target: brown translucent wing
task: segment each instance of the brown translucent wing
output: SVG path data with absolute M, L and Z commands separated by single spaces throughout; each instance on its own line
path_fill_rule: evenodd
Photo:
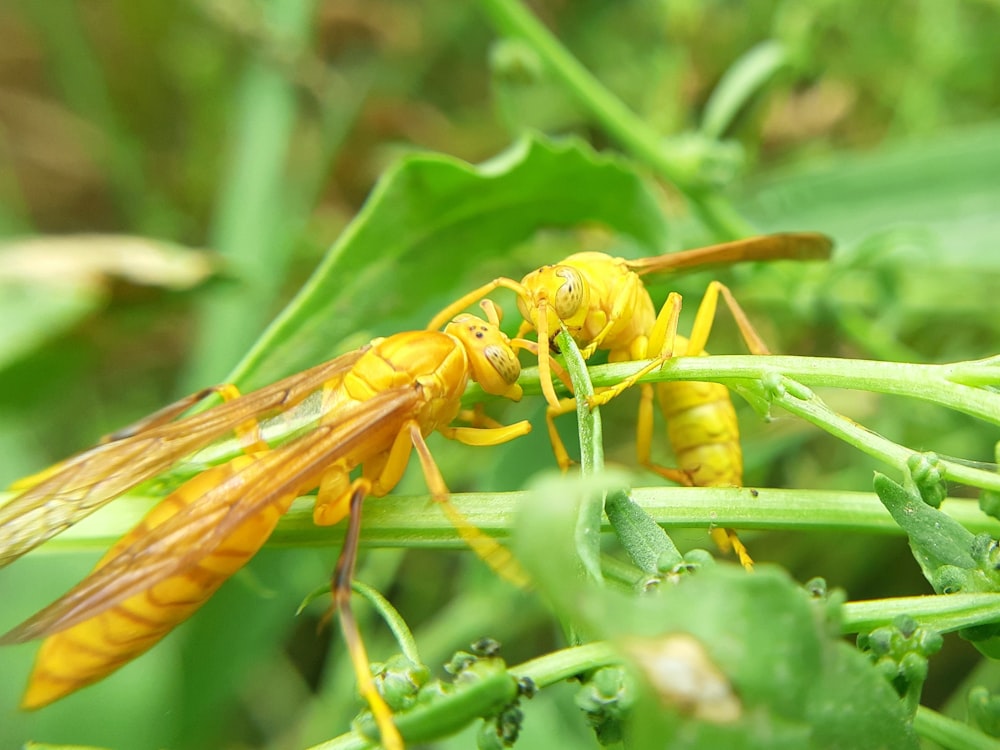
M 358 463 L 389 447 L 405 421 L 412 415 L 419 396 L 415 388 L 406 388 L 383 392 L 345 412 L 344 416 L 274 450 L 255 455 L 257 459 L 156 527 L 98 568 L 65 595 L 0 638 L 0 645 L 18 643 L 52 635 L 99 614 L 124 600 L 167 579 L 191 569 L 212 552 L 247 519 L 271 504 L 316 488 L 324 471 L 335 461 L 351 454 Z
M 229 433 L 249 418 L 264 418 L 296 406 L 325 383 L 338 382 L 363 353 L 362 348 L 230 401 L 176 421 L 155 426 L 136 434 L 96 446 L 64 461 L 37 483 L 29 487 L 0 508 L 0 567 L 4 566 L 72 525 L 128 490 L 165 471 L 182 458 Z
M 833 239 L 819 233 L 804 232 L 770 234 L 653 257 L 627 261 L 627 267 L 640 274 L 680 270 L 750 261 L 779 260 L 821 260 L 830 258 L 833 248 Z

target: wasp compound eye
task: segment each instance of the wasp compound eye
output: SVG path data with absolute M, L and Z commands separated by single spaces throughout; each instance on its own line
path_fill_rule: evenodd
M 516 382 L 520 374 L 520 363 L 513 351 L 509 347 L 505 347 L 498 345 L 493 345 L 485 347 L 484 355 L 487 360 L 496 371 L 507 384 L 512 384 Z
M 562 321 L 571 318 L 579 309 L 583 302 L 584 284 L 582 277 L 576 270 L 570 267 L 562 267 L 555 273 L 566 280 L 555 293 L 554 306 L 557 315 Z

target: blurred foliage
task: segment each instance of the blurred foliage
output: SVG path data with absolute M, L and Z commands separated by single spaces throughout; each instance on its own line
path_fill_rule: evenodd
M 0 353 L 0 481 L 37 470 L 188 391 L 227 376 L 313 271 L 388 167 L 404 154 L 427 151 L 479 164 L 510 148 L 526 128 L 577 137 L 599 149 L 618 149 L 617 142 L 524 44 L 499 41 L 486 6 L 445 2 L 166 1 L 9 0 L 0 7 L 0 239 L 55 236 L 87 253 L 89 234 L 128 235 L 215 254 L 215 278 L 188 290 L 112 272 L 69 283 L 10 284 L 0 272 L 0 306 L 6 320 Z M 775 352 L 930 362 L 980 358 L 998 353 L 1000 287 L 1000 88 L 999 7 L 988 0 L 943 3 L 917 0 L 875 6 L 859 2 L 548 2 L 530 9 L 591 73 L 658 135 L 674 145 L 710 132 L 717 194 L 760 230 L 797 229 L 829 232 L 839 243 L 835 261 L 822 267 L 743 267 L 721 271 Z M 292 618 L 297 602 L 330 574 L 337 548 L 265 550 L 191 621 L 147 655 L 107 680 L 35 715 L 15 713 L 34 647 L 0 650 L 0 746 L 28 741 L 137 748 L 302 747 L 342 733 L 360 706 L 336 627 L 317 634 L 322 606 Z M 330 277 L 332 311 L 357 307 L 355 319 L 321 342 L 297 341 L 281 367 L 319 361 L 380 334 L 424 326 L 429 312 L 498 273 L 514 276 L 585 246 L 632 254 L 697 245 L 717 239 L 677 186 L 658 182 L 658 206 L 670 220 L 669 234 L 559 229 L 540 232 L 495 256 L 503 239 L 478 237 L 475 213 L 460 234 L 470 258 L 410 258 L 380 299 L 379 279 L 397 263 L 373 242 L 361 287 L 348 274 Z M 509 665 L 562 645 L 538 597 L 509 589 L 464 552 L 376 550 L 364 555 L 357 577 L 388 595 L 413 628 L 426 664 L 438 665 L 483 634 L 502 640 Z M 820 574 L 854 600 L 931 592 L 901 536 L 745 532 L 756 558 L 779 563 L 800 582 Z M 869 490 L 875 461 L 790 416 L 765 422 L 741 408 L 748 486 Z M 997 429 L 930 405 L 861 392 L 823 392 L 829 405 L 904 446 L 993 462 Z M 511 490 L 552 464 L 544 430 L 495 451 L 431 442 L 452 490 Z M 34 555 L 0 572 L 1 631 L 62 593 L 89 570 L 97 554 Z M 964 719 L 970 685 L 1000 686 L 1000 669 L 953 635 L 931 662 L 921 703 Z M 522 707 L 526 716 L 518 748 L 596 745 L 573 700 L 577 685 L 550 687 Z M 607 461 L 634 466 L 633 395 L 603 410 Z M 395 650 L 387 632 L 358 609 L 374 660 Z M 714 353 L 743 351 L 731 324 L 723 319 L 710 344 Z M 749 96 L 712 100 L 738 61 Z M 538 398 L 506 409 L 502 419 L 541 418 Z M 701 272 L 670 283 L 695 300 L 709 277 Z M 708 543 L 700 529 L 671 535 L 684 549 Z M 468 747 L 473 730 L 437 747 Z M 399 490 L 420 493 L 423 480 L 413 474 Z M 668 285 L 656 283 L 653 297 L 662 302 Z

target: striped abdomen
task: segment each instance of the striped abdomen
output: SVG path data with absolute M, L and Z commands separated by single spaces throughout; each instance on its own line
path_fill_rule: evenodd
M 266 506 L 258 513 L 249 517 L 215 548 L 186 570 L 163 580 L 80 623 L 46 638 L 41 647 L 22 704 L 25 709 L 39 708 L 104 677 L 153 646 L 178 624 L 187 618 L 259 550 L 296 496 L 292 494 Z M 225 464 L 208 470 L 185 483 L 151 510 L 135 528 L 112 547 L 98 564 L 98 569 L 135 542 L 255 460 L 252 456 L 240 456 Z M 177 555 L 193 551 L 186 548 L 176 550 Z M 234 503 L 240 492 L 231 492 Z
M 670 382 L 657 384 L 657 393 L 662 411 L 667 421 L 668 438 L 674 451 L 678 466 L 689 478 L 693 486 L 742 486 L 743 465 L 736 414 L 727 388 L 721 384 L 704 382 Z

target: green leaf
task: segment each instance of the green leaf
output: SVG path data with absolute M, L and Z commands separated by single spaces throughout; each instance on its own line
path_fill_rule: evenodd
M 706 105 L 701 131 L 706 136 L 717 138 L 723 134 L 740 110 L 753 95 L 764 86 L 771 77 L 787 63 L 787 54 L 782 44 L 772 39 L 758 44 L 742 55 L 726 72 L 715 89 Z
M 648 574 L 655 575 L 662 571 L 671 569 L 683 561 L 683 557 L 663 528 L 658 525 L 654 519 L 633 501 L 626 489 L 610 492 L 605 500 L 605 511 L 622 545 L 635 565 Z
M 112 296 L 113 284 L 117 282 L 175 290 L 190 289 L 204 282 L 216 270 L 206 253 L 170 243 L 126 235 L 83 234 L 79 235 L 23 237 L 0 242 L 0 317 L 4 322 L 3 335 L 0 339 L 0 367 L 6 366 L 67 331 L 104 306 Z
M 726 676 L 740 704 L 740 714 L 728 722 L 685 717 L 673 725 L 678 748 L 738 747 L 753 748 L 790 747 L 835 748 L 916 747 L 915 739 L 897 695 L 866 659 L 838 639 L 828 621 L 827 603 L 811 601 L 808 594 L 777 568 L 761 565 L 752 576 L 727 564 L 704 568 L 675 587 L 662 590 L 662 596 L 635 602 L 634 613 L 641 606 L 640 628 L 643 633 L 690 634 L 702 645 L 711 663 Z M 645 722 L 647 731 L 654 731 L 653 722 Z
M 909 537 L 911 549 L 925 576 L 939 593 L 974 592 L 988 592 L 996 589 L 983 576 L 972 553 L 976 537 L 955 521 L 926 503 L 916 489 L 905 488 L 882 474 L 875 473 L 874 486 L 880 499 Z
M 843 243 L 855 242 L 872 233 L 892 229 L 898 236 L 897 258 L 904 262 L 893 265 L 1000 269 L 1000 253 L 995 252 L 995 239 L 1000 233 L 1000 214 L 996 210 L 1000 197 L 996 176 L 1000 169 L 1000 122 L 889 147 L 862 155 L 837 154 L 824 164 L 803 163 L 793 171 L 775 172 L 766 178 L 748 184 L 739 208 L 763 229 L 794 226 L 827 232 Z M 941 284 L 937 274 L 928 282 Z
M 750 748 L 916 747 L 915 738 L 899 696 L 863 656 L 839 640 L 836 619 L 840 605 L 816 601 L 777 567 L 760 566 L 752 576 L 728 564 L 706 567 L 672 585 L 664 583 L 654 594 L 636 598 L 608 588 L 597 588 L 578 576 L 566 575 L 558 540 L 572 516 L 548 503 L 549 511 L 537 509 L 543 502 L 524 505 L 522 532 L 542 536 L 535 524 L 545 514 L 556 526 L 546 528 L 546 564 L 522 555 L 540 590 L 551 598 L 561 615 L 579 623 L 579 629 L 616 645 L 647 685 L 645 697 L 631 717 L 629 730 L 636 747 L 663 746 L 667 737 L 671 748 L 739 747 Z M 689 693 L 662 688 L 664 683 L 694 686 Z M 692 679 L 660 680 L 661 675 L 684 673 Z
M 0 287 L 0 315 L 5 322 L 4 334 L 0 339 L 0 367 L 6 366 L 29 354 L 46 342 L 70 329 L 84 318 L 98 309 L 106 301 L 106 295 L 102 290 L 89 286 L 66 286 L 57 290 L 50 283 L 21 283 L 1 282 Z
M 338 345 L 357 346 L 374 335 L 423 327 L 434 313 L 473 285 L 488 282 L 492 276 L 512 273 L 508 251 L 543 228 L 599 223 L 631 238 L 651 253 L 664 250 L 668 229 L 651 190 L 627 161 L 597 153 L 581 141 L 569 139 L 555 141 L 532 135 L 495 158 L 477 167 L 441 154 L 418 154 L 404 157 L 383 175 L 365 205 L 331 249 L 308 283 L 271 326 L 230 377 L 244 386 L 258 386 L 327 358 L 338 352 Z M 493 270 L 483 270 L 493 258 L 498 261 Z

